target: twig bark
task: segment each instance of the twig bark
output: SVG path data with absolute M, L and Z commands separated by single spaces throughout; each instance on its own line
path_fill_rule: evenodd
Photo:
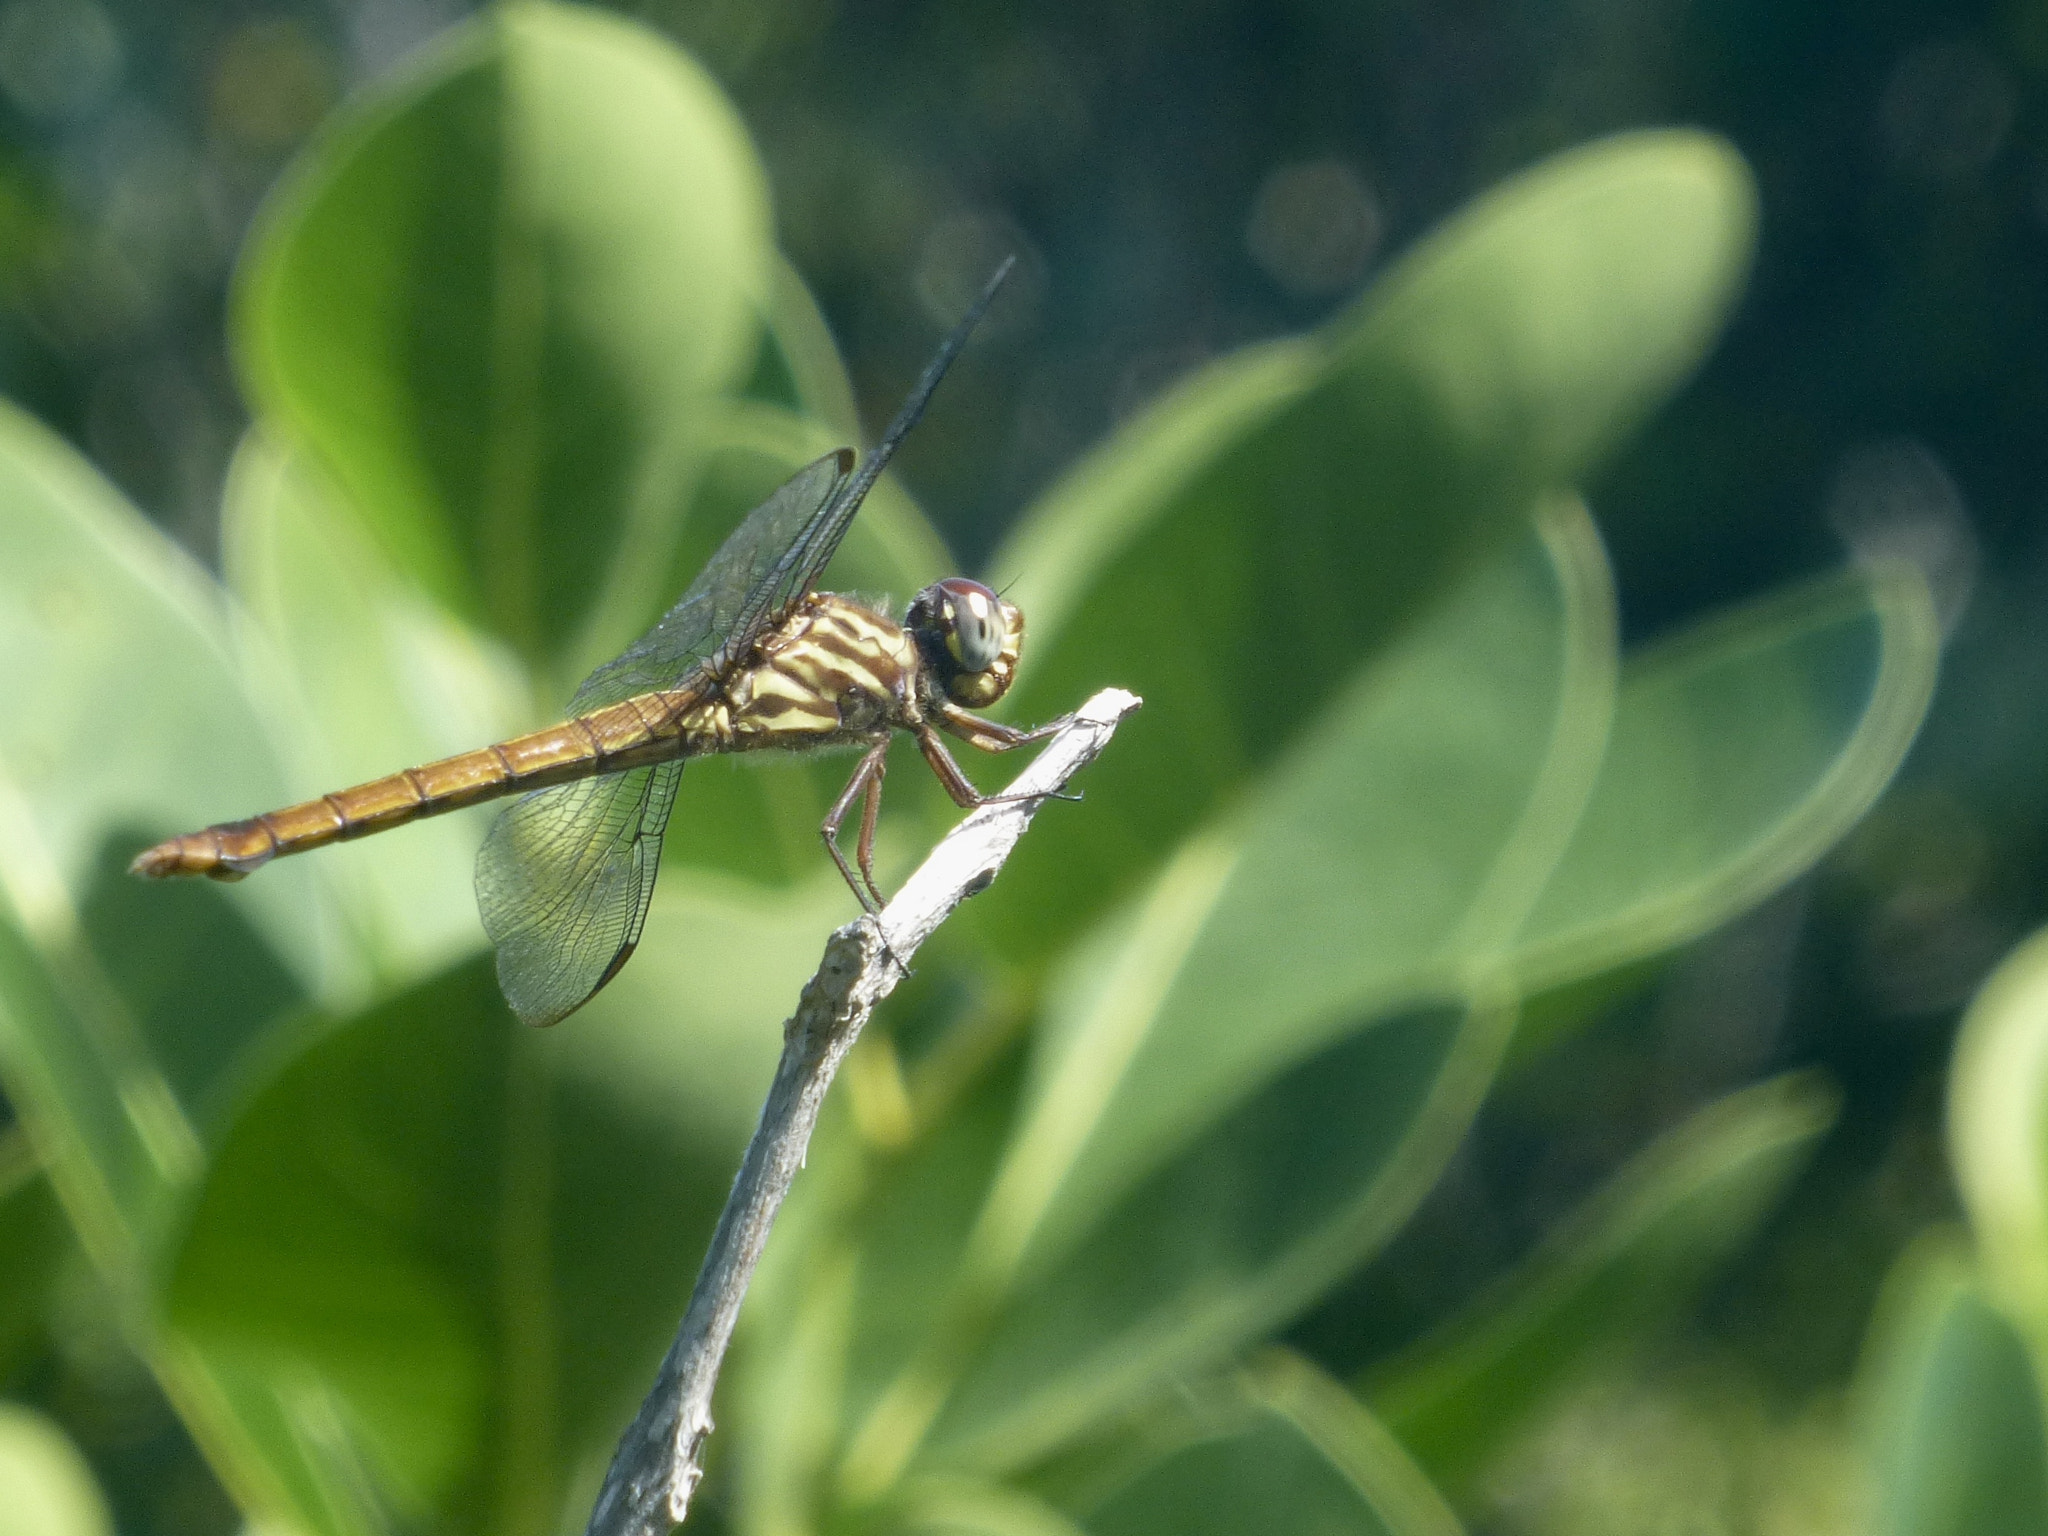
M 882 912 L 836 930 L 785 1031 L 785 1047 L 758 1125 L 714 1234 L 684 1318 L 651 1390 L 616 1451 L 588 1524 L 588 1536 L 662 1536 L 684 1516 L 702 1471 L 701 1452 L 713 1426 L 709 1405 L 743 1297 L 777 1211 L 800 1166 L 830 1081 L 878 1002 L 894 988 L 908 959 L 963 899 L 988 887 L 1043 802 L 1104 749 L 1119 722 L 1141 702 L 1123 689 L 1105 689 L 1086 702 L 1005 793 L 1004 799 L 975 810 L 938 845 Z

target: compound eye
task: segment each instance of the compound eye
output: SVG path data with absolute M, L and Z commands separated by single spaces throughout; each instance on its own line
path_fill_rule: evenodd
M 952 578 L 939 584 L 944 594 L 941 611 L 946 650 L 966 673 L 983 673 L 998 661 L 1007 637 L 1007 627 L 997 595 L 982 584 L 962 578 Z

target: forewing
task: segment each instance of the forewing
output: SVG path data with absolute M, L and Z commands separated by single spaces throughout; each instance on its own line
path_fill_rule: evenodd
M 852 464 L 851 455 L 841 458 L 841 480 L 813 519 L 800 529 L 780 556 L 760 566 L 760 574 L 734 614 L 730 655 L 749 643 L 764 627 L 777 622 L 817 583 L 868 493 L 924 411 L 932 395 L 1015 263 L 1013 257 L 1005 260 L 925 368 L 877 446 L 850 479 L 846 475 Z
M 795 570 L 789 557 L 819 545 L 822 526 L 832 522 L 836 496 L 854 464 L 851 451 L 843 448 L 806 465 L 749 514 L 727 538 L 672 609 L 653 628 L 613 660 L 597 668 L 581 685 L 570 705 L 571 714 L 582 714 L 642 693 L 679 687 L 723 646 L 745 647 L 793 598 L 771 605 L 767 595 L 786 587 Z M 829 546 L 835 549 L 851 510 L 839 522 Z M 816 569 L 802 579 L 815 579 Z
M 658 870 L 662 839 L 683 766 L 680 760 L 545 788 L 522 796 L 500 815 L 478 854 L 475 883 L 483 924 L 496 948 L 499 984 L 512 1009 L 530 1026 L 552 1025 L 579 1007 L 615 975 L 638 942 Z
M 700 669 L 740 655 L 769 625 L 779 622 L 821 577 L 864 498 L 916 422 L 1015 262 L 1007 258 L 932 358 L 875 449 L 854 475 L 852 451 L 843 448 L 803 468 L 743 520 L 668 614 L 620 656 L 591 673 L 571 702 L 572 713 L 583 713 L 649 691 L 679 688 Z

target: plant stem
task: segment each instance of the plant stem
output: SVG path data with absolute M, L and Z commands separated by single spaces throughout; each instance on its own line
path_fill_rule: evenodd
M 686 1313 L 651 1390 L 616 1451 L 588 1523 L 588 1536 L 661 1536 L 683 1519 L 702 1471 L 702 1449 L 714 1426 L 710 1410 L 716 1380 L 744 1295 L 780 1205 L 803 1163 L 817 1116 L 834 1074 L 874 1009 L 899 981 L 911 956 L 963 899 L 989 886 L 1041 805 L 1104 749 L 1119 722 L 1141 702 L 1123 689 L 1106 689 L 1078 709 L 1001 798 L 970 813 L 931 853 L 880 915 L 866 916 L 835 931 L 785 1030 L 784 1049 L 757 1127 L 713 1236 Z

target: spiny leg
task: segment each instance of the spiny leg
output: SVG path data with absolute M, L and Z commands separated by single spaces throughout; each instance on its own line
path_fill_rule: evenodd
M 976 808 L 984 803 L 984 797 L 965 775 L 944 744 L 927 724 L 916 728 L 915 735 L 921 752 L 955 804 L 963 808 Z
M 886 743 L 877 749 L 873 772 L 867 779 L 856 851 L 857 864 L 869 891 L 879 892 L 873 874 L 873 847 L 882 798 L 883 782 L 886 771 Z
M 889 741 L 884 738 L 869 749 L 826 815 L 820 829 L 828 852 L 865 911 L 879 914 L 884 904 L 872 878 L 871 859 L 872 819 L 879 806 L 880 776 Z M 873 784 L 872 800 L 863 810 L 861 838 L 857 850 L 861 865 L 861 878 L 857 879 L 838 845 L 837 834 L 856 797 Z
M 943 742 L 929 725 L 920 725 L 914 732 L 921 752 L 955 804 L 968 810 L 988 805 L 1051 799 L 1078 800 L 1079 796 L 1053 792 L 1037 794 L 984 796 L 967 778 Z M 1036 739 L 1036 733 L 1017 733 L 1029 739 Z M 1007 750 L 1006 746 L 988 750 Z
M 949 701 L 939 705 L 937 722 L 943 729 L 983 751 L 998 753 L 1050 738 L 1071 722 L 1072 716 L 1065 716 L 1032 729 L 1021 729 L 981 718 L 962 707 Z

